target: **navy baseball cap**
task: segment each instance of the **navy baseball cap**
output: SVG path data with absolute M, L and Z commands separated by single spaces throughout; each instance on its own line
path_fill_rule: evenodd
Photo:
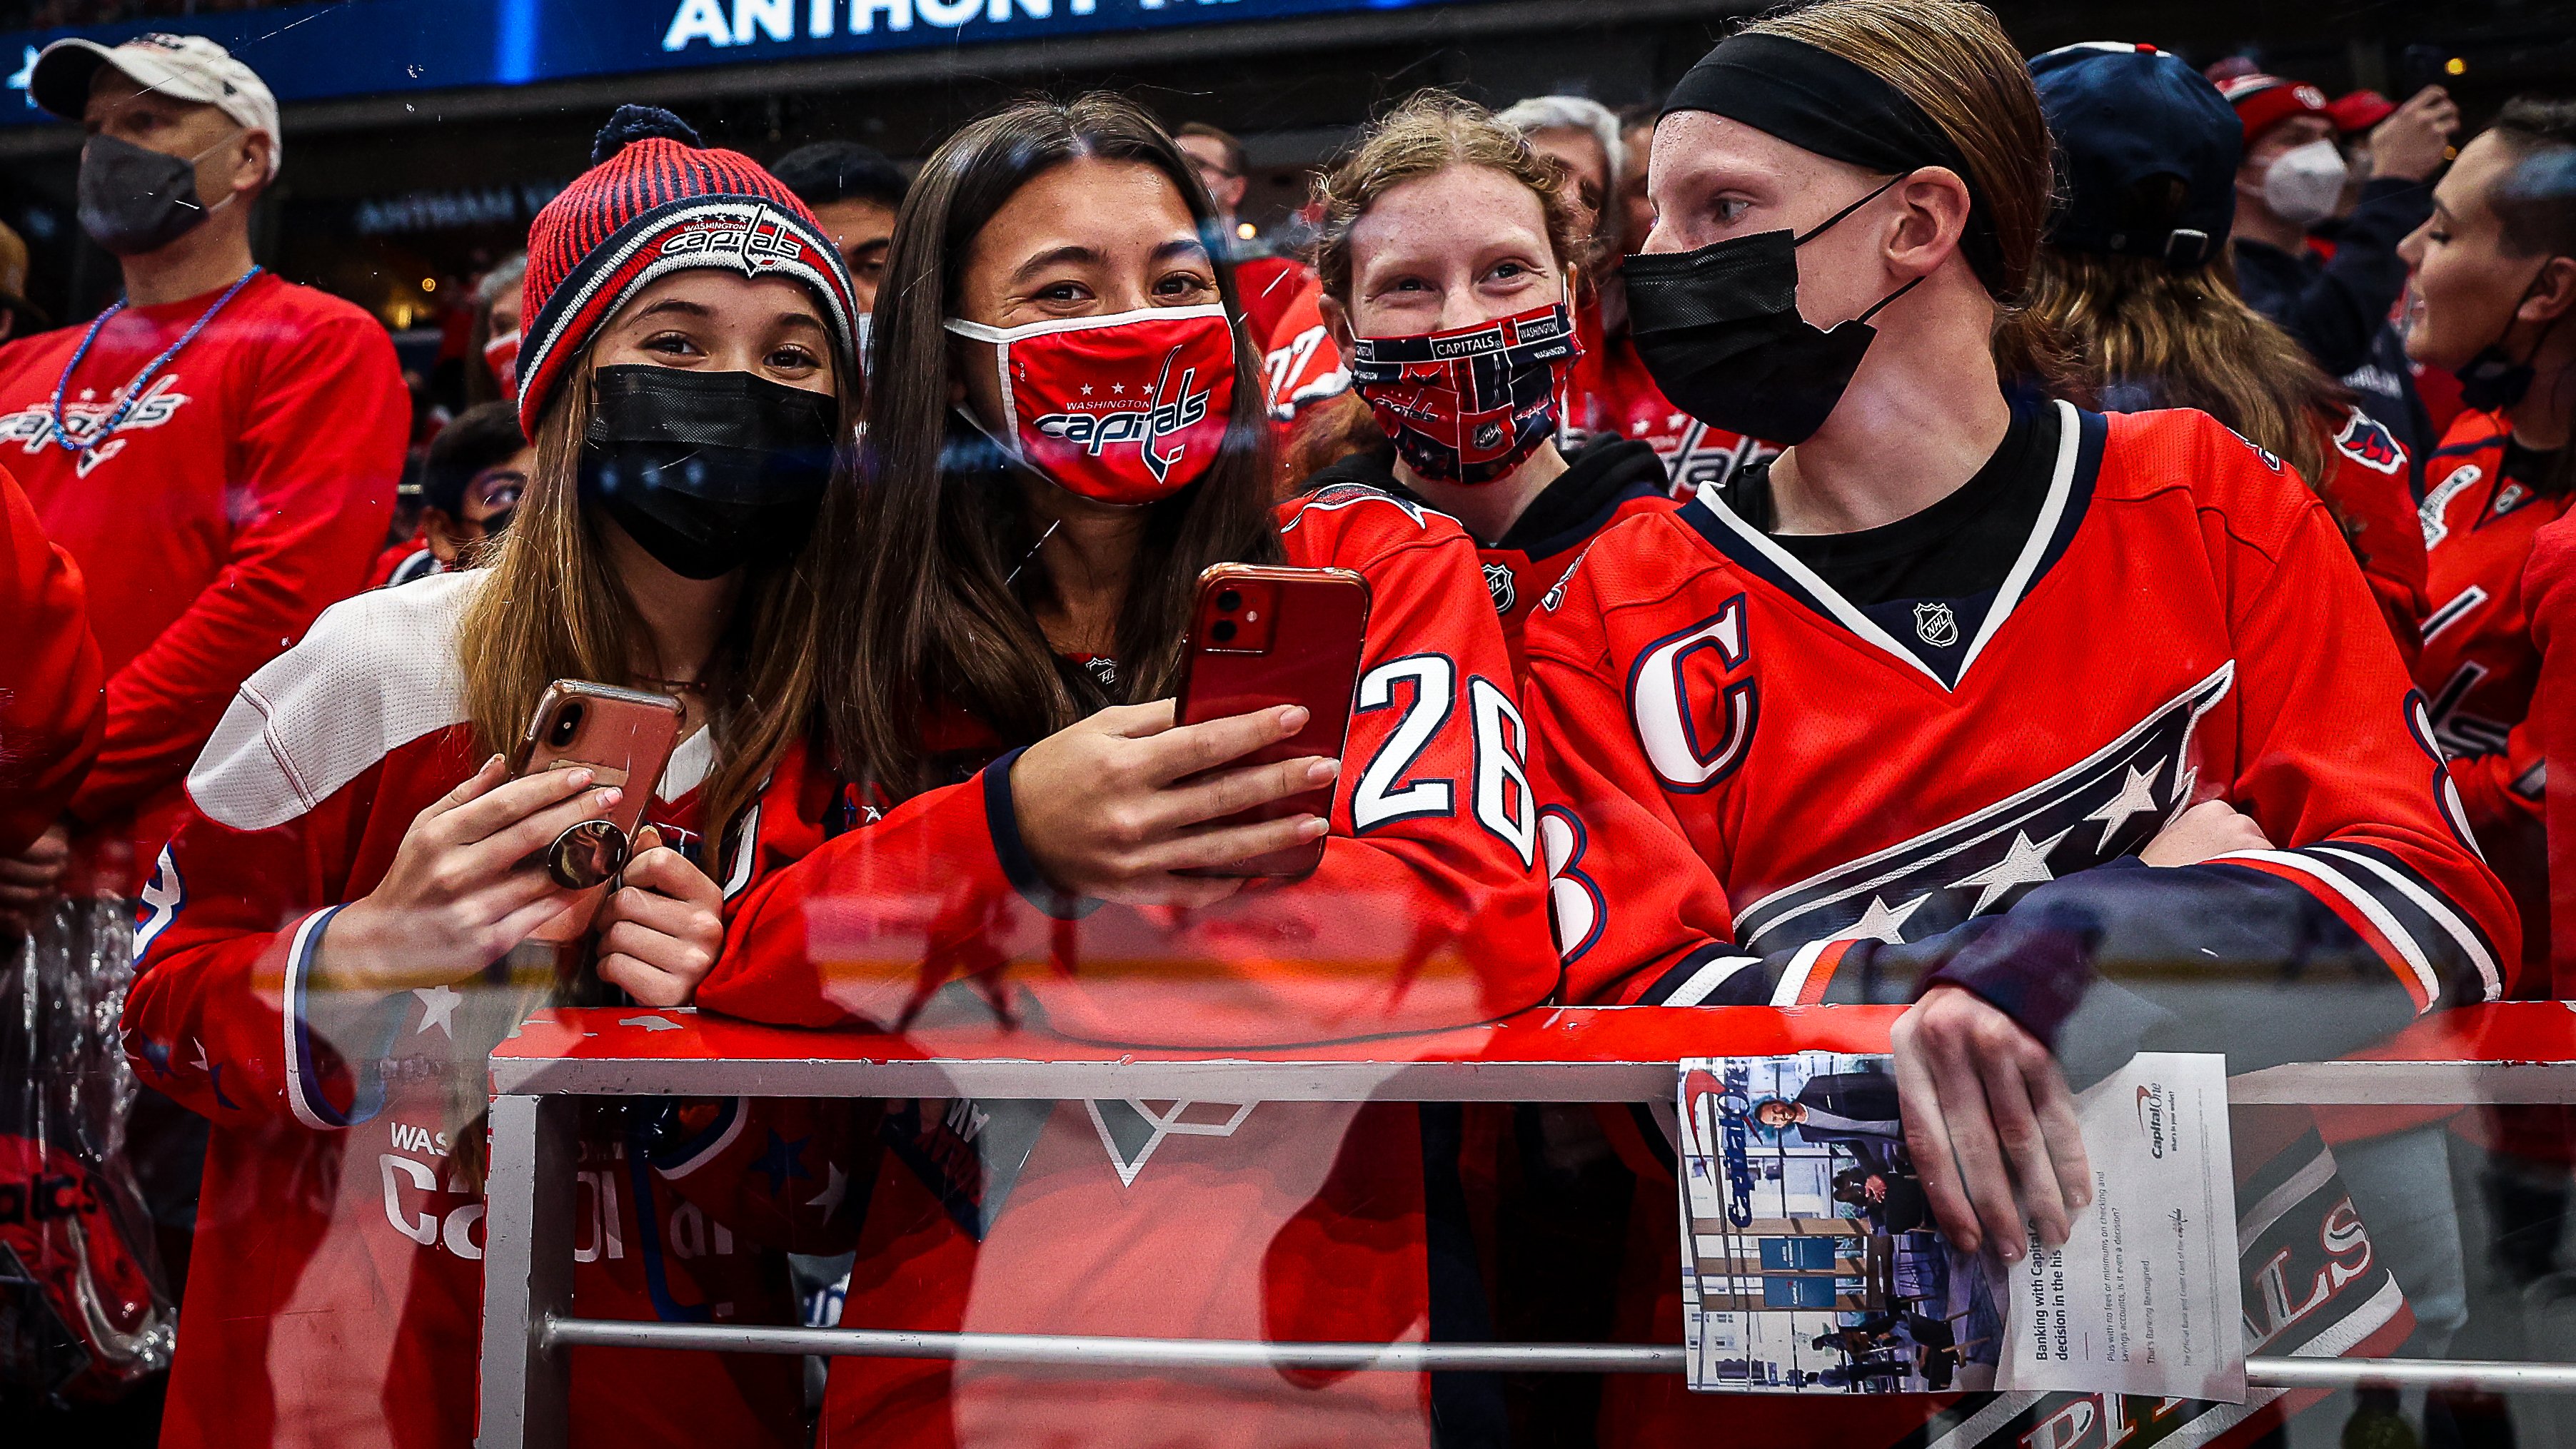
M 2181 269 L 2216 260 L 2233 225 L 2236 173 L 2244 147 L 2242 123 L 2216 86 L 2179 58 L 2145 44 L 2088 41 L 2047 52 L 2030 61 L 2029 68 L 2057 146 L 2065 198 L 2046 241 L 2062 250 L 2157 258 Z M 2134 200 L 2139 183 L 2160 175 L 2178 178 L 2183 188 L 2179 209 L 2141 218 Z

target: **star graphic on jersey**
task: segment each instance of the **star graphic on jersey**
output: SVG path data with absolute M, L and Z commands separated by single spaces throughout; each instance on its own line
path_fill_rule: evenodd
M 1981 914 L 2015 886 L 2044 883 L 2055 878 L 2047 865 L 2047 858 L 2071 831 L 2071 827 L 2035 845 L 2026 831 L 2017 831 L 2004 859 L 1985 869 L 1951 883 L 1954 888 L 1975 885 L 1984 888 L 1968 915 Z
M 441 984 L 427 989 L 415 989 L 412 993 L 423 1005 L 422 1018 L 414 1034 L 424 1034 L 434 1026 L 452 1038 L 452 1014 L 464 995 L 447 985 Z
M 837 1165 L 827 1163 L 827 1176 L 825 1189 L 813 1198 L 807 1200 L 806 1205 L 820 1208 L 827 1219 L 837 1214 L 845 1197 L 848 1184 L 847 1176 Z
M 141 1036 L 134 1053 L 142 1058 L 157 1076 L 167 1078 L 170 1074 L 170 1063 L 171 1049 L 168 1045 L 148 1036 Z
M 211 1073 L 216 1070 L 201 1040 L 192 1040 L 196 1050 L 192 1064 L 200 1071 Z
M 1083 396 L 1092 396 L 1094 392 L 1094 385 L 1086 384 L 1081 386 L 1081 392 Z
M 812 1175 L 802 1162 L 802 1154 L 810 1138 L 784 1139 L 775 1130 L 767 1132 L 767 1140 L 763 1153 L 750 1166 L 749 1170 L 769 1177 L 772 1195 L 783 1192 L 787 1181 L 797 1179 L 811 1180 Z
M 2152 761 L 2144 771 L 2133 766 L 2125 767 L 2125 779 L 2118 794 L 2099 808 L 2083 817 L 2087 821 L 2105 821 L 2098 851 L 2107 851 L 2112 838 L 2131 816 L 2142 813 L 2155 814 L 2161 809 L 2155 799 L 2153 787 L 2163 768 L 2163 761 Z
M 1902 926 L 1931 897 L 1928 893 L 1916 897 L 1901 906 L 1890 909 L 1882 898 L 1874 895 L 1862 918 L 1833 938 L 1849 940 L 1874 939 L 1891 944 L 1899 944 L 1903 941 Z

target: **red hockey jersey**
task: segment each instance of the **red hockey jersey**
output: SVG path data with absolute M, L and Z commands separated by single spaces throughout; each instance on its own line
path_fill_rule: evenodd
M 2547 952 L 2552 982 L 2576 982 L 2576 522 L 2555 521 L 2537 530 L 2522 582 L 2529 613 L 2531 638 L 2539 660 L 2528 730 L 2544 761 L 2547 876 L 2550 883 L 2550 942 Z M 2546 986 L 2526 994 L 2544 997 L 2568 994 Z
M 0 617 L 10 621 L 0 636 L 0 858 L 16 854 L 51 826 L 87 771 L 99 747 L 102 718 L 100 657 L 89 629 L 82 575 L 70 557 L 50 542 L 14 477 L 0 468 Z
M 270 274 L 251 281 L 153 378 L 114 432 L 79 454 L 56 446 L 51 399 L 87 329 L 65 328 L 0 345 L 0 444 L 53 540 L 81 564 L 108 680 L 104 747 L 69 810 L 95 833 L 105 888 L 127 895 L 177 818 L 181 779 L 243 679 L 303 632 L 323 607 L 358 590 L 388 525 L 408 431 L 409 400 L 382 325 L 352 304 Z M 108 322 L 69 376 L 64 416 L 83 440 L 116 410 L 130 381 L 196 323 L 216 298 L 211 295 L 123 311 Z
M 2522 575 L 2536 532 L 2566 512 L 2570 498 L 2540 493 L 2533 480 L 2504 476 L 2510 425 L 2498 412 L 2467 412 L 2459 417 L 2426 468 L 2427 489 L 2421 509 L 2431 610 L 2423 626 L 2424 649 L 2416 675 L 2430 702 L 2437 739 L 2450 757 L 2472 825 L 2484 831 L 2517 820 L 2537 820 L 2542 802 L 2539 749 L 2528 740 L 2514 738 L 2528 711 L 2538 663 L 2521 597 Z
M 1536 861 L 1537 824 L 1509 664 L 1468 540 L 1446 518 L 1348 484 L 1282 505 L 1288 562 L 1359 570 L 1375 595 L 1325 861 L 1308 880 L 1252 886 L 1214 909 L 1183 913 L 1058 900 L 1018 844 L 1008 752 L 973 776 L 871 817 L 752 891 L 699 998 L 706 1007 L 788 1025 L 897 1027 L 967 1015 L 1088 1040 L 1201 1047 L 1375 1036 L 1401 1061 L 1401 1033 L 1495 1019 L 1548 998 L 1558 986 Z M 922 1102 L 894 1104 L 842 1321 L 872 1328 L 1399 1342 L 1449 1334 L 1442 1299 L 1426 1238 L 1457 1222 L 1454 1116 L 1408 1107 L 1221 1102 Z M 882 1445 L 1015 1442 L 1110 1445 L 1426 1444 L 1443 1386 L 1400 1375 L 1210 1374 L 1158 1376 L 849 1358 L 833 1365 L 825 1442 Z
M 2167 1038 L 2268 1061 L 2334 1053 L 2382 1035 L 2433 1004 L 2499 995 L 2518 939 L 2497 883 L 2470 846 L 2426 721 L 2333 525 L 2285 467 L 2197 412 L 2087 415 L 2066 406 L 2049 501 L 1998 595 L 1981 611 L 1918 603 L 1903 635 L 1843 598 L 1708 492 L 1676 514 L 1630 522 L 1599 540 L 1531 624 L 1532 725 L 1561 798 L 1542 817 L 1571 995 L 1590 1000 L 1708 1002 L 1905 999 L 1932 974 L 1979 989 L 2049 1038 L 2074 1001 L 2011 962 L 2049 918 L 2090 920 L 2102 933 L 2072 963 L 2116 976 L 2171 947 L 2289 1003 L 2332 989 L 2347 1008 L 2235 1013 L 2215 1024 L 2189 1005 L 2197 985 L 2129 981 L 2120 1050 Z M 2217 797 L 2243 808 L 2284 848 L 2177 870 L 2088 869 L 2130 856 L 2185 804 Z
M 142 1079 L 213 1122 L 162 1444 L 464 1446 L 472 1439 L 483 1247 L 481 1194 L 458 1178 L 452 1093 L 459 1073 L 478 1096 L 482 1058 L 452 1056 L 458 1038 L 497 1040 L 517 1006 L 499 985 L 435 986 L 396 996 L 361 1023 L 307 996 L 306 973 L 333 911 L 377 885 L 411 821 L 481 763 L 461 708 L 453 628 L 483 574 L 467 572 L 361 595 L 328 611 L 301 643 L 250 677 L 189 778 L 190 807 L 144 893 L 137 976 L 123 1018 L 128 1053 Z M 830 1244 L 841 1192 L 792 1102 L 702 1108 L 680 1132 L 625 1124 L 622 1104 L 601 1104 L 585 1131 L 577 1209 L 575 1294 L 581 1313 L 672 1321 L 795 1322 L 782 1258 L 754 1242 Z M 623 1446 L 802 1442 L 795 1359 L 574 1350 L 574 1442 Z M 703 731 L 677 753 L 647 816 L 682 848 L 698 845 L 695 785 L 712 761 Z M 723 882 L 738 897 L 797 811 L 761 805 Z

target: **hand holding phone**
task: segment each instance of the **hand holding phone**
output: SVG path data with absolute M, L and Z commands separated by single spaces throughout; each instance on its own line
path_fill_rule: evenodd
M 576 941 L 588 932 L 604 890 L 628 861 L 645 809 L 678 741 L 684 710 L 677 698 L 581 681 L 557 680 L 542 694 L 511 760 L 513 776 L 525 779 L 551 770 L 585 770 L 601 784 L 623 791 L 619 804 L 600 818 L 575 823 L 549 841 L 539 861 L 555 885 L 576 892 L 571 907 L 530 934 L 529 939 L 556 942 Z
M 1366 579 L 1342 570 L 1246 569 L 1228 564 L 1203 574 L 1195 610 L 1182 698 L 1106 709 L 1025 749 L 1009 773 L 1020 846 L 1052 887 L 1076 897 L 1186 907 L 1212 905 L 1257 876 L 1303 876 L 1321 862 L 1369 604 Z

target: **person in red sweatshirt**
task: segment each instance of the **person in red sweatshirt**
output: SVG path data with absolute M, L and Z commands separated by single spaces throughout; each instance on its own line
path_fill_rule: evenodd
M 251 258 L 249 213 L 279 172 L 281 137 L 274 98 L 251 69 L 203 37 L 147 34 L 110 49 L 83 39 L 57 41 L 37 58 L 29 93 L 39 107 L 88 127 L 79 183 L 83 229 L 121 261 L 126 293 L 93 321 L 0 346 L 0 447 L 51 537 L 82 566 L 108 682 L 105 739 L 95 766 L 40 849 L 71 841 L 76 886 L 128 897 L 177 816 L 181 778 L 241 681 L 301 635 L 323 607 L 358 590 L 389 522 L 410 409 L 385 329 L 355 305 L 276 277 Z
M 1558 981 L 1536 864 L 1536 817 L 1509 659 L 1468 538 L 1450 520 L 1379 490 L 1344 483 L 1274 506 L 1265 400 L 1228 265 L 1203 243 L 1209 206 L 1170 137 L 1128 101 L 1097 94 L 1066 104 L 1027 101 L 966 127 L 929 158 L 894 238 L 872 335 L 876 356 L 857 510 L 839 539 L 821 701 L 846 786 L 814 854 L 752 888 L 698 997 L 702 1008 L 814 1027 L 978 1021 L 1081 1040 L 1201 1048 L 1367 1038 L 1401 1061 L 1404 1034 L 1493 1020 L 1547 999 Z M 1476 1336 L 1484 1310 L 1461 1220 L 1456 1115 L 1399 1103 L 922 1101 L 890 1104 L 842 1321 L 871 1328 L 1400 1342 Z M 1473 1376 L 1216 1371 L 1153 1375 L 922 1360 L 841 1359 L 833 1365 L 822 1430 L 828 1444 L 1417 1445 L 1499 1435 L 1499 1399 Z M 1305 726 L 1306 709 L 1287 706 L 1175 727 L 1173 701 L 1199 572 L 1225 560 L 1355 570 L 1374 593 L 1343 757 L 1228 767 Z M 1307 842 L 1322 846 L 1311 875 L 1255 880 L 1199 874 Z M 1236 810 L 1329 785 L 1330 812 L 1239 824 Z
M 16 857 L 48 830 L 96 756 L 102 724 L 99 653 L 87 623 L 85 592 L 79 568 L 59 546 L 51 543 L 14 477 L 0 467 L 0 616 L 10 621 L 0 640 L 0 748 L 0 942 L 25 932 L 29 913 L 48 895 L 49 875 Z
M 462 1448 L 471 1440 L 484 1250 L 485 1055 L 534 1007 L 551 1002 L 684 1006 L 722 943 L 721 914 L 773 863 L 811 848 L 763 789 L 798 795 L 823 556 L 811 523 L 831 491 L 848 487 L 847 448 L 860 400 L 853 291 L 839 254 L 803 205 L 746 156 L 707 148 L 669 113 L 627 106 L 600 132 L 592 166 L 533 221 L 520 423 L 538 444 L 525 502 L 491 562 L 344 600 L 243 685 L 187 779 L 187 811 L 144 891 L 140 969 L 121 1021 L 136 1074 L 213 1124 L 162 1441 Z M 831 1247 L 834 1210 L 797 1103 L 608 1103 L 584 1114 L 574 1252 L 579 1311 L 670 1322 L 791 1321 L 783 1246 Z M 794 1360 L 573 1351 L 574 1444 L 790 1444 L 804 1433 Z M 681 742 L 658 779 L 599 779 L 586 767 L 511 774 L 503 760 L 556 680 L 590 681 L 668 696 L 681 710 Z M 650 791 L 633 855 L 585 928 L 559 920 L 575 900 L 537 859 L 566 829 L 607 813 L 625 791 Z

